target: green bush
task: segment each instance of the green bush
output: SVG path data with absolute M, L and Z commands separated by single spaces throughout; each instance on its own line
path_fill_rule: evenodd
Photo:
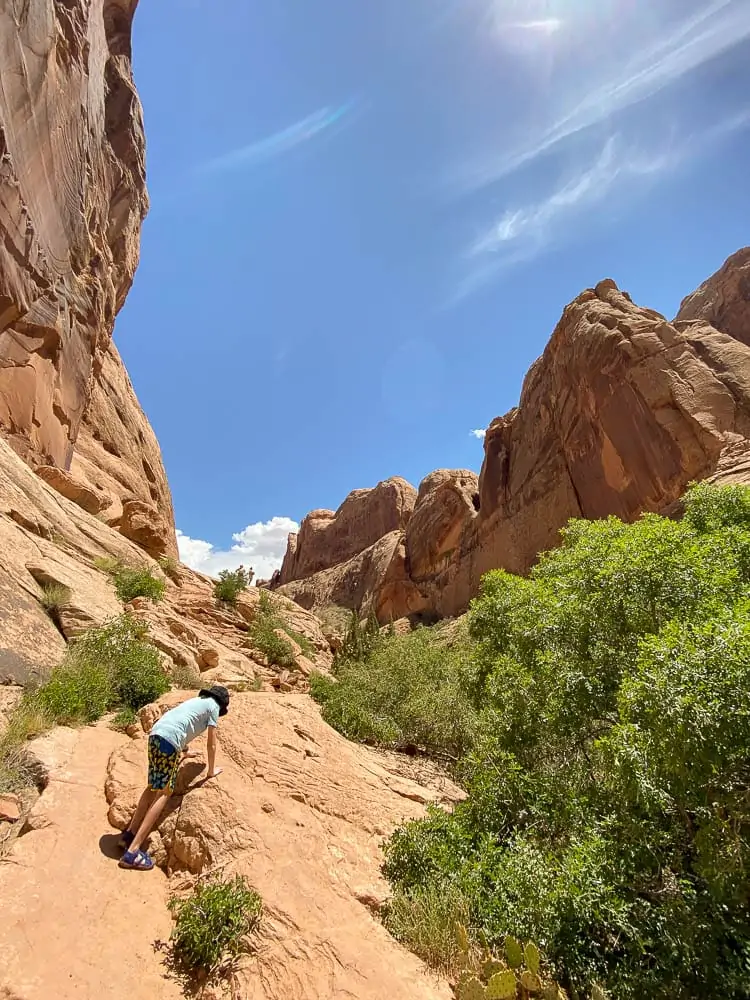
M 470 914 L 470 904 L 457 886 L 433 884 L 419 887 L 413 892 L 397 892 L 387 903 L 383 912 L 383 920 L 386 927 L 397 940 L 416 954 L 432 967 L 447 975 L 453 975 L 459 968 L 459 962 L 462 954 L 456 936 L 456 924 L 468 925 Z
M 267 590 L 261 590 L 255 616 L 248 629 L 249 644 L 264 655 L 270 663 L 283 668 L 293 669 L 296 665 L 296 655 L 290 639 L 294 639 L 306 655 L 314 654 L 314 648 L 307 638 L 290 629 L 282 616 L 274 607 L 273 601 Z
M 214 972 L 223 961 L 233 958 L 246 949 L 248 936 L 258 928 L 262 915 L 262 900 L 240 875 L 230 880 L 214 877 L 198 884 L 188 899 L 173 897 L 168 904 L 175 918 L 175 925 L 172 935 L 172 946 L 176 964 L 187 971 Z
M 136 724 L 140 721 L 137 712 L 133 709 L 129 707 L 125 707 L 116 713 L 109 724 L 111 728 L 117 731 L 124 732 L 131 726 Z
M 70 725 L 91 723 L 113 708 L 128 707 L 135 710 L 155 700 L 169 688 L 168 680 L 162 668 L 158 651 L 148 640 L 145 627 L 125 613 L 100 627 L 89 630 L 70 646 L 62 663 L 53 670 L 48 680 L 33 696 L 53 723 Z
M 349 738 L 375 744 L 400 747 L 413 747 L 438 756 L 457 758 L 467 750 L 472 742 L 478 717 L 467 696 L 467 678 L 471 660 L 471 645 L 464 635 L 451 644 L 445 644 L 428 628 L 418 628 L 414 632 L 399 636 L 380 636 L 371 644 L 366 659 L 350 659 L 339 655 L 334 666 L 335 680 L 314 674 L 311 684 L 312 695 L 322 705 L 323 717 L 331 725 Z
M 219 580 L 215 582 L 213 588 L 214 596 L 217 601 L 231 605 L 235 605 L 240 594 L 247 589 L 251 582 L 253 576 L 252 571 L 246 571 L 241 565 L 236 571 L 222 570 L 219 575 Z
M 163 580 L 155 576 L 149 567 L 131 567 L 121 566 L 113 575 L 113 580 L 118 598 L 124 603 L 128 603 L 138 597 L 145 597 L 158 602 L 163 599 L 166 586 Z
M 474 648 L 466 671 L 477 720 L 456 769 L 469 795 L 450 815 L 433 810 L 426 819 L 406 824 L 387 842 L 384 872 L 394 888 L 394 900 L 435 897 L 447 889 L 469 902 L 470 924 L 495 947 L 509 934 L 541 942 L 562 982 L 580 997 L 594 995 L 600 982 L 616 1000 L 646 997 L 664 1000 L 739 1000 L 750 995 L 750 889 L 746 874 L 750 860 L 750 548 L 750 489 L 702 485 L 689 490 L 681 522 L 648 514 L 629 526 L 614 518 L 596 522 L 572 521 L 563 533 L 561 547 L 544 555 L 526 580 L 498 571 L 487 574 L 469 615 Z M 343 700 L 329 684 L 323 698 Z M 359 712 L 368 707 L 363 696 L 355 701 Z M 359 681 L 377 691 L 377 680 Z
M 94 560 L 95 567 L 111 576 L 118 598 L 126 604 L 138 597 L 146 597 L 156 601 L 162 600 L 166 587 L 165 581 L 156 577 L 149 566 L 128 566 L 120 560 L 110 557 L 101 557 Z

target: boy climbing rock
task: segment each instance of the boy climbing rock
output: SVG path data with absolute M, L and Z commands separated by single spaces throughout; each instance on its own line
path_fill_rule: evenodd
M 119 845 L 126 849 L 119 863 L 120 867 L 137 870 L 151 870 L 154 866 L 153 860 L 141 847 L 156 824 L 170 795 L 174 791 L 179 763 L 183 752 L 190 742 L 208 729 L 208 778 L 217 777 L 223 769 L 215 766 L 216 748 L 216 729 L 219 717 L 227 714 L 230 700 L 229 691 L 223 686 L 215 685 L 168 711 L 155 723 L 150 732 L 148 743 L 148 786 L 142 794 L 135 812 L 128 827 L 122 834 Z

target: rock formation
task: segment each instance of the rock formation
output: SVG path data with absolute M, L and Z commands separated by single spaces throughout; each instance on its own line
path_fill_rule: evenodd
M 702 284 L 698 289 L 683 300 L 675 322 L 690 321 L 703 321 L 750 346 L 750 247 L 745 247 L 729 257 L 719 270 Z
M 147 208 L 142 117 L 131 74 L 130 27 L 136 4 L 133 0 L 73 0 L 65 3 L 33 0 L 25 4 L 0 3 L 0 61 L 4 81 L 0 93 L 0 273 L 0 429 L 14 449 L 63 494 L 102 516 L 153 555 L 177 556 L 171 497 L 156 438 L 141 410 L 111 337 L 114 321 L 130 287 L 139 256 L 140 227 Z
M 351 492 L 336 512 L 328 510 L 314 510 L 303 519 L 299 534 L 290 535 L 287 551 L 277 583 L 284 584 L 305 578 L 332 565 L 343 563 L 362 552 L 389 533 L 404 530 L 414 508 L 417 491 L 403 479 L 393 478 L 380 483 L 374 489 L 362 489 Z
M 282 576 L 273 584 L 309 609 L 332 603 L 376 613 L 381 621 L 417 614 L 451 616 L 465 610 L 484 573 L 499 566 L 520 574 L 528 571 L 540 551 L 555 546 L 560 528 L 572 517 L 598 518 L 613 514 L 628 521 L 645 511 L 663 511 L 671 507 L 693 479 L 750 480 L 750 328 L 747 309 L 750 250 L 735 254 L 720 271 L 685 302 L 674 324 L 652 310 L 639 307 L 609 279 L 582 293 L 565 310 L 545 350 L 526 376 L 518 407 L 492 422 L 485 437 L 485 455 L 480 477 L 466 471 L 440 470 L 424 479 L 408 523 L 375 541 L 363 536 L 356 555 L 337 559 L 335 548 L 322 566 L 320 557 L 306 562 L 307 538 L 301 534 L 293 554 L 294 564 L 311 568 L 307 578 Z
M 115 317 L 130 287 L 138 259 L 140 227 L 147 208 L 144 167 L 144 142 L 141 107 L 131 79 L 130 26 L 136 3 L 132 0 L 0 2 L 0 64 L 4 80 L 0 93 L 0 275 L 0 426 L 15 449 L 32 463 L 68 468 L 83 415 L 90 397 L 94 364 L 108 348 Z

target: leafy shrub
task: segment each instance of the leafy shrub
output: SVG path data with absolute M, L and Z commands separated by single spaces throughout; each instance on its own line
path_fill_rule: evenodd
M 175 918 L 175 925 L 172 935 L 172 946 L 176 963 L 185 970 L 211 973 L 224 961 L 241 953 L 247 947 L 247 938 L 259 925 L 262 915 L 262 900 L 240 875 L 230 880 L 214 877 L 197 885 L 191 897 L 184 899 L 173 897 L 168 904 Z
M 174 582 L 180 584 L 180 573 L 179 564 L 174 558 L 165 556 L 158 559 L 158 563 L 164 574 Z
M 157 698 L 168 689 L 168 681 L 162 669 L 158 650 L 146 640 L 146 628 L 125 613 L 100 627 L 91 629 L 70 646 L 62 663 L 53 670 L 48 680 L 34 695 L 34 699 L 53 723 L 73 725 L 93 722 L 110 709 L 121 706 L 137 709 Z
M 109 724 L 111 728 L 117 731 L 125 732 L 129 727 L 138 723 L 139 719 L 137 712 L 133 708 L 125 707 L 115 714 Z
M 281 615 L 275 608 L 270 594 L 265 590 L 261 590 L 255 616 L 248 629 L 249 644 L 263 654 L 269 662 L 283 668 L 293 669 L 296 665 L 296 655 L 290 639 L 294 639 L 303 651 L 315 652 L 309 640 L 290 629 Z
M 114 573 L 113 579 L 117 596 L 123 603 L 127 603 L 138 597 L 145 597 L 155 601 L 162 600 L 166 587 L 164 581 L 155 576 L 149 567 L 129 567 L 123 566 Z
M 162 600 L 166 587 L 165 583 L 161 578 L 156 577 L 149 566 L 128 566 L 120 560 L 110 557 L 101 557 L 94 560 L 94 564 L 96 568 L 108 574 L 112 579 L 118 598 L 124 603 L 128 603 L 137 597 L 146 597 L 156 601 Z
M 252 571 L 246 571 L 241 565 L 236 571 L 222 570 L 219 575 L 219 580 L 215 582 L 213 588 L 214 596 L 217 601 L 231 605 L 235 605 L 239 594 L 246 590 L 251 583 L 253 575 Z
M 649 515 L 628 526 L 615 518 L 597 522 L 572 521 L 564 532 L 560 548 L 544 555 L 526 580 L 497 570 L 487 574 L 469 615 L 474 646 L 466 672 L 477 716 L 473 735 L 456 767 L 469 795 L 450 815 L 437 813 L 399 828 L 386 846 L 384 871 L 394 888 L 394 900 L 452 891 L 469 902 L 470 923 L 495 947 L 509 934 L 542 942 L 559 978 L 579 996 L 600 995 L 599 982 L 618 1000 L 742 999 L 750 994 L 750 890 L 748 884 L 750 809 L 750 492 L 747 488 L 700 485 L 688 491 L 682 522 Z
M 466 680 L 470 662 L 470 644 L 465 636 L 451 644 L 440 643 L 429 629 L 419 628 L 413 632 L 402 636 L 379 637 L 369 647 L 370 651 L 366 659 L 350 659 L 340 654 L 334 666 L 335 680 L 315 674 L 310 685 L 313 696 L 322 706 L 324 719 L 331 725 L 349 738 L 382 745 L 417 748 L 438 756 L 457 758 L 471 746 L 477 715 L 468 698 Z

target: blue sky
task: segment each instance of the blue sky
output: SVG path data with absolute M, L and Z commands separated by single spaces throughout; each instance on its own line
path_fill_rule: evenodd
M 641 303 L 673 316 L 681 299 L 750 238 L 750 0 L 142 0 L 134 22 L 134 70 L 145 113 L 151 212 L 144 226 L 140 269 L 114 332 L 138 394 L 161 442 L 186 561 L 209 572 L 244 561 L 265 576 L 281 558 L 288 530 L 312 508 L 337 507 L 349 491 L 400 474 L 416 484 L 435 467 L 481 468 L 481 428 L 516 404 L 525 371 L 543 349 L 567 301 L 607 275 Z

